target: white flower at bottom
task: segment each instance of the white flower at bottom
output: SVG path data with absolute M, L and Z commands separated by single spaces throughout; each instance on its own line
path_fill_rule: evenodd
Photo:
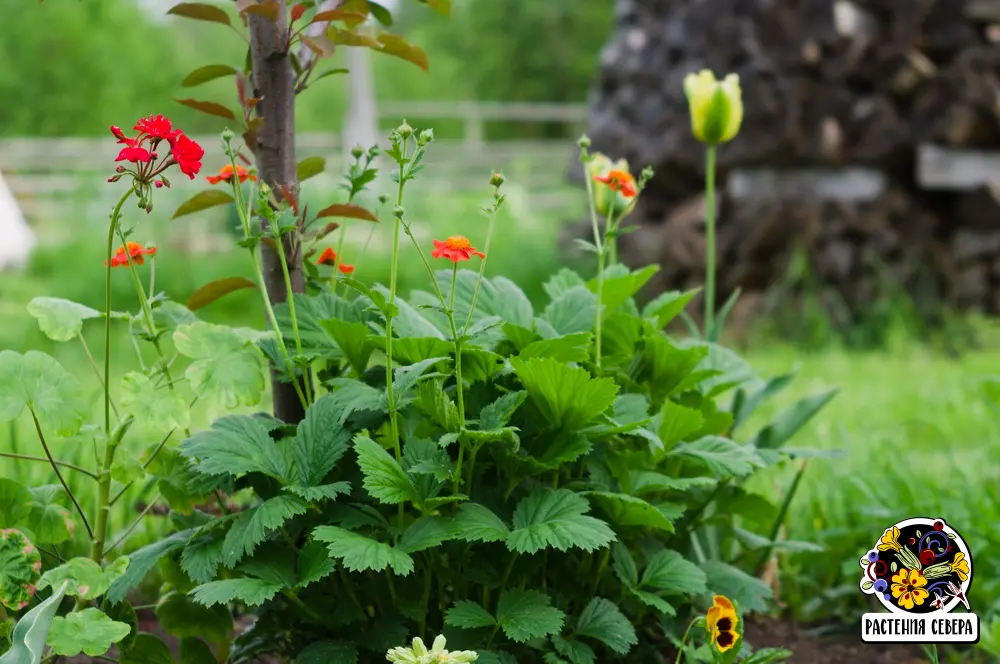
M 387 660 L 393 664 L 470 664 L 478 659 L 478 654 L 473 651 L 460 651 L 450 652 L 445 649 L 446 641 L 444 635 L 439 635 L 435 639 L 429 651 L 420 637 L 414 638 L 410 648 L 401 647 L 393 648 L 387 652 Z

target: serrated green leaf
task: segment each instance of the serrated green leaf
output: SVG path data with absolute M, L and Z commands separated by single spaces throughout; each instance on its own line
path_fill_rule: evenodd
M 351 644 L 328 641 L 321 641 L 312 643 L 301 651 L 295 658 L 296 664 L 358 664 L 358 652 L 356 647 Z
M 181 569 L 193 580 L 198 583 L 207 583 L 215 578 L 223 558 L 223 538 L 211 534 L 197 536 L 191 539 L 184 548 L 181 554 L 180 562 Z
M 706 436 L 694 441 L 680 444 L 668 453 L 671 455 L 694 460 L 703 464 L 714 474 L 721 478 L 740 477 L 748 475 L 756 468 L 762 467 L 763 463 L 753 447 L 736 443 L 728 439 L 717 436 Z
M 394 379 L 393 386 L 395 395 L 401 396 L 414 387 L 421 381 L 431 377 L 424 375 L 427 370 L 437 364 L 449 361 L 448 357 L 434 357 L 423 359 L 410 365 L 396 368 L 394 371 Z
M 94 599 L 106 593 L 110 587 L 116 580 L 124 575 L 129 565 L 129 557 L 121 556 L 104 568 L 89 558 L 78 557 L 48 571 L 42 576 L 38 583 L 38 589 L 57 588 L 68 582 L 67 595 L 78 596 L 86 600 Z
M 660 424 L 658 430 L 658 435 L 666 450 L 670 450 L 679 443 L 701 430 L 705 423 L 705 419 L 701 411 L 683 406 L 667 398 L 660 412 Z
M 461 424 L 457 407 L 443 388 L 440 380 L 428 380 L 420 383 L 417 388 L 416 399 L 414 403 L 415 407 L 428 417 L 435 424 L 447 432 L 458 432 L 461 427 Z
M 233 522 L 224 540 L 222 555 L 222 561 L 228 567 L 232 567 L 246 556 L 253 553 L 258 544 L 265 540 L 269 532 L 281 527 L 286 521 L 307 511 L 309 506 L 306 502 L 294 496 L 286 495 L 279 495 L 265 501 L 260 505 L 244 511 Z
M 330 393 L 320 398 L 307 409 L 304 419 L 299 423 L 292 447 L 292 465 L 294 472 L 289 473 L 289 483 L 298 484 L 305 487 L 318 486 L 347 451 L 351 436 L 351 431 L 341 426 L 342 411 L 340 402 Z
M 640 496 L 651 493 L 672 492 L 685 492 L 692 489 L 708 487 L 716 483 L 715 479 L 708 477 L 673 478 L 653 471 L 630 471 L 629 476 L 630 494 Z
M 16 420 L 26 408 L 32 412 L 43 429 L 60 436 L 71 436 L 79 430 L 85 414 L 82 388 L 74 376 L 68 372 L 52 357 L 37 351 L 29 351 L 23 355 L 9 350 L 0 351 L 0 422 Z
M 217 402 L 227 408 L 256 405 L 260 400 L 265 386 L 263 365 L 261 353 L 254 345 L 229 327 L 202 322 L 178 326 L 173 335 L 174 344 L 178 352 L 193 360 L 185 374 L 194 391 L 199 397 Z
M 370 357 L 376 346 L 370 339 L 371 331 L 368 326 L 361 322 L 355 322 L 336 319 L 318 321 L 323 328 L 337 344 L 355 375 L 362 376 L 367 367 Z
M 633 556 L 626 545 L 616 541 L 612 546 L 612 567 L 621 582 L 627 587 L 633 587 L 638 585 L 638 570 Z
M 590 551 L 602 548 L 615 540 L 615 534 L 603 521 L 586 515 L 590 508 L 588 500 L 568 489 L 537 489 L 518 503 L 513 519 L 514 528 L 506 540 L 508 549 L 522 553 L 533 553 L 546 548 L 553 548 L 564 551 L 574 547 Z
M 524 643 L 533 639 L 557 633 L 562 629 L 565 615 L 561 610 L 551 606 L 549 596 L 541 592 L 533 590 L 515 589 L 503 593 L 500 598 L 497 610 L 497 621 L 506 636 L 517 643 Z
M 696 565 L 687 560 L 675 550 L 663 549 L 651 558 L 643 571 L 639 587 L 645 589 L 651 589 L 666 593 L 682 595 L 696 595 L 706 592 L 706 577 L 703 571 Z
M 701 290 L 693 289 L 685 292 L 677 291 L 663 292 L 647 304 L 642 311 L 642 318 L 656 318 L 657 329 L 662 329 L 681 313 L 693 297 Z
M 341 495 L 346 495 L 350 493 L 351 488 L 349 483 L 344 481 L 312 487 L 289 486 L 284 490 L 309 502 L 319 502 L 325 500 L 335 500 Z
M 147 376 L 136 372 L 130 372 L 123 377 L 121 389 L 120 404 L 123 411 L 134 417 L 139 430 L 152 437 L 161 436 L 175 429 L 184 431 L 190 424 L 190 410 L 184 396 L 177 390 L 159 390 Z
M 238 578 L 214 581 L 195 588 L 190 594 L 194 601 L 205 606 L 211 606 L 228 603 L 238 600 L 250 606 L 259 606 L 276 595 L 283 587 L 279 584 L 252 578 Z
M 579 333 L 588 333 L 592 331 L 596 322 L 597 308 L 597 300 L 595 295 L 585 286 L 580 285 L 569 289 L 563 292 L 547 306 L 541 317 L 561 336 Z
M 554 300 L 562 294 L 574 287 L 586 285 L 584 279 L 576 272 L 569 268 L 563 267 L 554 274 L 543 284 L 543 288 L 550 299 Z
M 316 540 L 311 540 L 304 545 L 299 553 L 298 566 L 298 578 L 296 587 L 303 588 L 314 582 L 325 578 L 336 569 L 335 561 L 329 556 L 327 548 L 323 543 Z
M 617 653 L 626 655 L 639 641 L 631 623 L 613 602 L 603 598 L 595 597 L 587 605 L 577 620 L 575 632 L 581 636 L 592 638 L 600 641 Z
M 36 297 L 27 304 L 27 312 L 38 320 L 39 328 L 50 339 L 60 342 L 68 341 L 80 334 L 85 320 L 101 317 L 102 313 L 96 310 L 78 303 L 60 298 L 46 297 Z
M 460 506 L 455 517 L 455 525 L 457 533 L 465 540 L 471 542 L 490 542 L 505 541 L 510 533 L 505 523 L 495 514 L 484 506 L 474 503 L 467 503 Z
M 212 643 L 219 644 L 227 643 L 234 628 L 232 616 L 227 608 L 220 606 L 208 607 L 194 602 L 189 597 L 173 591 L 162 598 L 156 608 L 156 616 L 161 626 L 167 633 L 182 639 L 188 637 L 200 637 Z
M 573 639 L 567 639 L 557 635 L 552 635 L 552 641 L 553 645 L 558 653 L 567 659 L 551 658 L 546 657 L 546 664 L 559 664 L 567 661 L 571 664 L 593 664 L 596 660 L 596 655 L 592 648 L 584 642 Z
M 592 335 L 588 333 L 575 333 L 551 339 L 543 339 L 529 344 L 520 351 L 519 357 L 526 359 L 537 357 L 549 357 L 562 362 L 574 362 L 578 363 L 587 361 L 590 357 L 590 351 L 592 343 Z
M 397 550 L 410 554 L 439 546 L 445 541 L 455 538 L 457 533 L 454 522 L 449 518 L 437 516 L 424 516 L 412 523 L 403 533 L 396 545 Z
M 132 631 L 129 625 L 114 621 L 101 611 L 95 608 L 86 608 L 69 614 L 65 617 L 57 617 L 53 619 L 47 640 L 53 654 L 65 656 L 73 656 L 82 652 L 91 656 L 104 655 L 112 644 L 126 637 Z
M 140 583 L 148 572 L 160 558 L 172 552 L 182 548 L 195 533 L 195 529 L 187 529 L 173 534 L 138 550 L 129 555 L 129 564 L 124 574 L 113 582 L 107 593 L 107 598 L 113 605 L 124 599 L 127 592 Z
M 617 276 L 608 277 L 605 273 L 601 299 L 605 314 L 610 313 L 634 296 L 659 269 L 659 265 L 651 265 L 642 269 Z M 597 280 L 594 279 L 587 283 L 587 286 L 592 293 L 597 293 Z
M 353 571 L 363 571 L 368 570 L 381 571 L 388 567 L 401 576 L 408 576 L 413 570 L 415 564 L 409 555 L 386 544 L 357 533 L 333 526 L 320 526 L 313 531 L 313 537 L 317 540 L 328 544 L 328 552 L 334 558 L 341 560 L 347 569 Z
M 677 346 L 660 332 L 645 335 L 641 369 L 638 376 L 640 381 L 645 383 L 649 386 L 653 403 L 662 402 L 667 396 L 689 389 L 686 383 L 694 370 L 709 353 L 708 345 L 703 344 L 682 348 Z
M 608 517 L 610 521 L 620 526 L 647 527 L 674 533 L 673 524 L 655 506 L 640 498 L 620 493 L 588 491 L 583 493 L 588 499 L 597 504 Z
M 216 420 L 208 430 L 199 431 L 181 444 L 180 451 L 193 461 L 198 472 L 207 475 L 240 475 L 245 473 L 258 472 L 279 480 L 286 477 L 287 467 L 279 449 L 270 436 L 270 431 L 259 418 L 243 415 L 231 415 Z
M 740 606 L 743 610 L 753 612 L 765 612 L 768 607 L 768 600 L 773 599 L 773 591 L 767 583 L 733 566 L 718 560 L 712 560 L 700 565 L 707 579 L 706 584 L 708 592 L 724 595 Z
M 526 360 L 513 357 L 510 361 L 534 405 L 543 418 L 553 427 L 569 431 L 578 430 L 612 406 L 619 388 L 611 378 L 592 378 L 585 369 L 567 365 L 551 358 L 537 358 Z
M 445 624 L 456 627 L 470 629 L 493 626 L 496 622 L 492 615 L 476 602 L 472 601 L 458 601 L 446 612 L 445 619 Z
M 384 392 L 359 381 L 345 378 L 339 378 L 331 381 L 331 386 L 336 388 L 331 394 L 337 407 L 341 412 L 339 425 L 343 425 L 352 414 L 363 411 L 380 412 L 388 412 L 387 405 Z
M 36 544 L 59 544 L 71 539 L 76 528 L 76 524 L 68 508 L 69 498 L 62 486 L 53 484 L 34 487 L 28 490 L 33 498 L 27 520 L 31 527 Z
M 357 436 L 354 441 L 354 447 L 358 457 L 358 464 L 364 476 L 363 485 L 370 495 L 385 504 L 396 504 L 408 501 L 416 501 L 418 497 L 416 488 L 413 482 L 396 460 L 381 446 L 369 438 L 362 436 Z
M 654 593 L 632 588 L 629 592 L 644 604 L 656 610 L 662 614 L 671 617 L 676 615 L 676 609 L 668 602 Z

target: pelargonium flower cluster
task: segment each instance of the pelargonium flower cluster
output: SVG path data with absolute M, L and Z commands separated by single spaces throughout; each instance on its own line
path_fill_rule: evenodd
M 151 210 L 149 195 L 152 187 L 169 187 L 171 182 L 162 174 L 172 166 L 177 165 L 180 171 L 193 180 L 201 169 L 204 150 L 198 143 L 187 136 L 179 129 L 175 129 L 170 120 L 161 115 L 151 115 L 139 120 L 132 129 L 139 133 L 133 137 L 126 136 L 119 126 L 110 126 L 111 133 L 123 147 L 114 161 L 129 163 L 128 167 L 120 164 L 116 169 L 116 175 L 109 178 L 109 182 L 116 182 L 127 174 L 133 177 L 134 185 L 140 196 L 140 207 Z M 162 153 L 158 152 L 165 141 L 169 150 Z

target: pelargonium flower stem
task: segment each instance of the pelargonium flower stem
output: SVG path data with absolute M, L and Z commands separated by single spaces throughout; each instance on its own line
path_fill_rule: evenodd
M 120 199 L 113 210 L 109 227 L 107 246 L 106 288 L 105 309 L 105 347 L 104 370 L 105 420 L 105 432 L 109 437 L 111 432 L 110 421 L 111 405 L 110 386 L 110 371 L 111 317 L 111 297 L 112 261 L 114 250 L 115 233 L 123 205 L 132 195 L 136 191 L 130 187 Z

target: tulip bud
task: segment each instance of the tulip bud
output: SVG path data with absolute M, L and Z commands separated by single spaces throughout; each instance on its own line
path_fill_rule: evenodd
M 684 80 L 684 91 L 688 100 L 693 134 L 701 142 L 712 144 L 723 143 L 731 140 L 738 134 L 743 118 L 743 108 L 741 91 L 738 74 L 729 74 L 721 81 L 717 80 L 712 72 L 706 69 L 696 74 L 688 74 Z

